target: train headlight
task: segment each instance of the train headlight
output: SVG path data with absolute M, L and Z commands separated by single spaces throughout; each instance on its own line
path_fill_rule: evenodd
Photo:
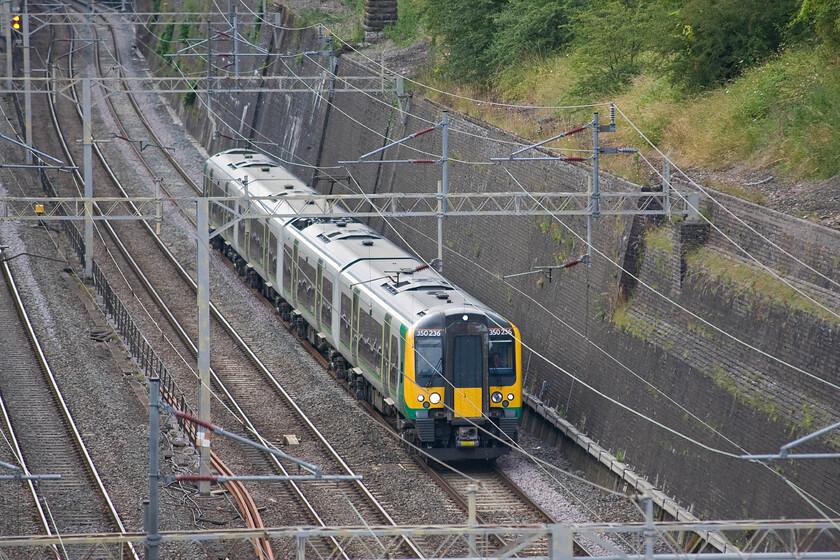
M 509 393 L 507 396 L 507 400 L 509 401 L 513 401 L 514 399 L 514 395 L 513 393 Z
M 439 393 L 433 392 L 432 394 L 431 392 L 429 399 L 431 403 L 436 404 L 440 403 L 441 399 L 441 397 Z
M 497 391 L 497 392 L 492 393 L 491 398 L 492 402 L 496 404 L 499 404 L 502 400 L 503 398 L 501 393 Z
M 417 398 L 418 402 L 422 402 L 421 403 L 425 401 L 425 396 L 422 394 L 421 394 L 417 396 Z

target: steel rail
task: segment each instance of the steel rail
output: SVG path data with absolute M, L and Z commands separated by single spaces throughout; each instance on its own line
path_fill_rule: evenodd
M 211 303 L 211 310 L 215 318 L 221 322 L 228 334 L 232 336 L 253 362 L 316 437 L 346 473 L 351 475 L 355 474 L 337 452 L 294 401 L 260 359 L 251 349 L 217 307 Z M 127 254 L 127 250 L 121 249 L 139 277 L 168 318 L 180 333 L 183 340 L 197 356 L 197 349 L 189 336 L 166 306 L 161 296 L 155 291 L 147 277 L 140 272 L 138 264 Z M 263 443 L 269 445 L 268 441 L 263 438 L 216 373 L 211 370 L 215 382 L 222 390 L 245 422 L 249 430 Z M 197 291 L 197 286 L 189 274 L 159 237 L 154 232 L 149 224 L 144 221 L 145 226 L 160 248 L 177 268 L 181 276 L 192 285 L 193 289 Z M 397 527 L 397 523 L 361 481 L 354 481 L 368 501 L 389 524 Z M 327 526 L 306 498 L 297 484 L 291 481 L 294 490 L 310 510 L 313 517 L 323 526 Z M 130 197 L 122 187 L 112 169 L 106 165 L 104 155 L 95 143 L 94 149 L 113 180 L 119 187 L 126 197 Z M 424 557 L 415 544 L 406 539 L 406 544 L 412 553 L 421 558 Z M 280 462 L 272 457 L 272 461 L 285 474 L 289 474 Z M 152 129 L 139 110 L 138 115 L 148 130 Z M 198 192 L 199 188 L 190 180 L 190 186 Z M 65 154 L 71 159 L 70 151 L 65 146 Z M 341 551 L 340 546 L 337 541 L 333 544 Z M 186 171 L 181 175 L 186 177 Z M 114 231 L 113 236 L 118 237 Z
M 287 401 L 334 458 L 348 475 L 356 475 L 349 466 L 298 406 L 270 371 L 241 337 L 231 323 L 227 320 L 219 309 L 211 302 L 210 307 L 212 312 L 230 334 L 247 353 L 251 359 Z M 143 115 L 132 91 L 128 88 L 124 88 L 138 116 L 157 146 L 163 146 L 162 142 L 150 124 Z M 162 149 L 162 152 L 185 181 L 197 194 L 201 194 L 202 188 L 194 182 L 189 174 L 167 150 Z M 354 482 L 389 524 L 398 525 L 361 481 Z M 162 249 L 169 255 L 172 262 L 176 264 L 182 276 L 191 283 L 197 292 L 197 285 L 187 271 L 182 267 L 177 259 L 159 239 Z M 248 426 L 252 433 L 264 444 L 269 444 L 259 433 L 255 426 L 248 419 Z M 418 557 L 422 557 L 422 553 L 412 543 L 408 543 L 410 548 Z M 195 225 L 195 221 L 187 214 L 182 211 L 183 216 Z M 139 158 L 146 164 L 139 150 L 132 144 Z M 118 61 L 119 74 L 122 76 L 123 65 Z M 225 389 L 225 393 L 232 402 L 236 401 Z M 237 410 L 247 419 L 247 415 L 237 406 Z M 109 29 L 113 35 L 113 26 L 109 24 Z M 151 227 L 146 223 L 147 228 L 151 231 Z M 221 380 L 216 381 L 223 387 Z M 119 52 L 115 48 L 115 56 Z M 286 470 L 277 462 L 278 466 Z M 193 351 L 197 354 L 197 348 Z M 150 168 L 150 173 L 154 175 Z
M 238 506 L 243 519 L 250 528 L 261 529 L 265 528 L 257 507 L 244 485 L 241 481 L 229 481 L 224 486 L 230 491 Z M 149 287 L 151 285 L 119 236 L 110 223 L 105 222 L 105 227 L 108 233 L 112 237 L 131 268 Z M 54 124 L 59 135 L 65 154 L 69 161 L 73 162 L 73 158 L 60 127 L 52 97 L 50 97 L 50 107 Z M 273 559 L 270 542 L 265 539 L 254 541 L 253 545 L 258 558 L 269 560 Z M 128 196 L 100 149 L 94 144 L 94 148 L 100 161 L 114 183 L 124 196 Z M 216 454 L 211 454 L 211 466 L 220 472 L 232 472 Z M 83 117 L 80 112 L 77 92 L 73 88 L 71 91 L 79 117 Z M 98 44 L 94 52 L 97 63 L 97 69 L 101 71 Z M 72 47 L 68 62 L 69 73 L 73 73 Z M 110 99 L 108 105 L 117 122 L 122 126 L 111 106 Z M 78 168 L 74 171 L 77 178 L 81 180 Z M 92 251 L 93 247 L 85 249 Z M 94 35 L 97 30 L 93 29 Z
M 80 453 L 89 472 L 90 476 L 106 504 L 108 516 L 122 534 L 127 532 L 90 454 L 60 389 L 30 319 L 16 285 L 8 263 L 4 261 L 3 266 L 5 280 L 13 294 L 16 306 L 33 349 L 44 372 L 57 406 L 60 410 L 73 437 L 74 442 Z M 29 480 L 29 485 L 38 510 L 41 521 L 47 533 L 52 536 L 49 521 L 43 509 L 33 482 Z M 129 544 L 130 553 L 135 560 L 141 560 L 133 544 Z M 15 438 L 16 451 L 24 469 L 23 454 Z M 8 423 L 8 417 L 4 406 L 3 411 Z

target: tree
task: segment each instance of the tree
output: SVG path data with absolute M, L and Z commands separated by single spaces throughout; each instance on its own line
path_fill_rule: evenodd
M 670 62 L 671 75 L 675 83 L 682 84 L 690 91 L 697 91 L 717 85 L 738 75 L 745 69 L 778 50 L 784 38 L 784 30 L 796 12 L 798 0 L 775 0 L 771 2 L 764 0 L 683 0 L 680 7 L 669 14 L 670 32 L 661 34 L 662 39 L 657 48 Z
M 613 93 L 625 87 L 640 70 L 639 55 L 650 47 L 653 25 L 660 10 L 659 3 L 652 0 L 597 0 L 588 6 L 577 11 L 574 19 L 575 45 L 579 63 L 585 77 L 578 87 L 579 93 Z
M 568 0 L 511 0 L 494 18 L 496 30 L 490 49 L 490 56 L 493 63 L 502 66 L 512 64 L 526 55 L 545 55 L 556 53 L 569 43 L 571 38 L 569 23 L 570 6 Z
M 420 11 L 422 21 L 431 34 L 442 39 L 447 51 L 444 54 L 444 69 L 450 74 L 468 81 L 484 81 L 491 75 L 495 68 L 489 49 L 495 36 L 496 30 L 495 16 L 507 5 L 507 0 L 460 0 L 456 2 L 449 0 L 421 0 Z
M 802 22 L 808 20 L 813 21 L 814 29 L 819 37 L 833 50 L 837 51 L 840 50 L 840 0 L 804 0 L 804 1 L 795 22 Z

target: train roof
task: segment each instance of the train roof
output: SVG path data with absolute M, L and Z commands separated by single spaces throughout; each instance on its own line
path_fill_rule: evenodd
M 351 281 L 351 285 L 371 294 L 402 317 L 408 324 L 441 309 L 459 307 L 487 314 L 501 325 L 509 324 L 488 307 L 444 278 L 424 263 L 366 225 L 351 218 L 343 207 L 337 206 L 332 209 L 336 218 L 282 218 L 282 225 L 302 238 Z M 237 183 L 236 189 L 242 190 L 245 185 L 251 196 L 284 196 L 290 193 L 303 195 L 318 193 L 269 157 L 249 149 L 233 149 L 211 156 L 210 161 Z M 298 211 L 307 203 L 303 201 L 276 202 L 262 200 L 261 205 L 269 212 L 281 213 L 293 205 Z
M 240 192 L 246 189 L 250 196 L 265 197 L 276 197 L 277 201 L 263 200 L 257 201 L 267 212 L 280 214 L 305 212 L 307 206 L 312 205 L 314 212 L 342 214 L 347 213 L 343 207 L 336 205 L 327 206 L 322 202 L 298 200 L 284 201 L 282 197 L 293 195 L 309 195 L 317 192 L 269 156 L 247 149 L 231 149 L 212 156 L 209 160 L 223 172 L 227 174 L 229 179 L 238 182 L 237 188 Z M 295 218 L 280 218 L 285 224 Z
M 357 286 L 374 295 L 389 307 L 400 313 L 409 324 L 442 306 L 454 306 L 474 308 L 478 312 L 490 312 L 489 308 L 444 278 L 420 260 L 365 225 L 348 218 L 316 222 L 302 229 L 300 233 L 315 248 L 328 255 L 333 264 Z

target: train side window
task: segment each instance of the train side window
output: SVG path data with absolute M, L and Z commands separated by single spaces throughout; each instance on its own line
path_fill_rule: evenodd
M 389 361 L 390 365 L 389 374 L 389 382 L 391 390 L 396 393 L 399 382 L 400 360 L 400 339 L 396 336 L 392 336 L 390 348 L 390 357 Z
M 488 351 L 489 385 L 494 386 L 508 386 L 515 384 L 515 350 L 514 339 L 507 337 L 491 337 Z
M 253 219 L 251 225 L 251 241 L 249 247 L 249 257 L 251 261 L 264 265 L 264 247 L 265 223 L 258 219 Z
M 352 304 L 350 296 L 342 292 L 341 297 L 341 307 L 340 311 L 341 315 L 340 320 L 340 341 L 348 347 L 351 347 L 351 324 Z
M 381 373 L 381 368 L 382 326 L 371 314 L 361 310 L 359 321 L 359 327 L 360 343 L 358 349 L 359 357 L 363 359 L 374 371 Z
M 292 293 L 292 272 L 293 250 L 290 244 L 284 244 L 283 257 L 283 289 L 290 294 Z
M 315 293 L 316 271 L 314 267 L 308 262 L 302 254 L 299 254 L 298 261 L 298 268 L 299 270 L 297 290 L 297 299 L 313 316 L 315 312 Z

